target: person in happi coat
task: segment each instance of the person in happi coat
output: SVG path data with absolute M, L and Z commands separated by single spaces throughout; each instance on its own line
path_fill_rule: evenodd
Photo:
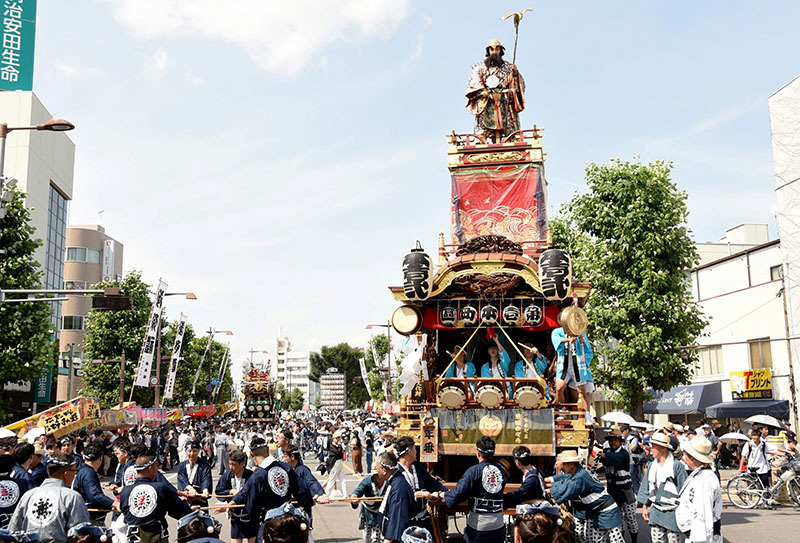
M 525 446 L 517 446 L 512 452 L 515 464 L 522 472 L 522 482 L 519 488 L 504 495 L 504 508 L 513 508 L 522 503 L 535 499 L 544 499 L 544 482 L 541 473 L 533 464 L 534 459 L 529 448 Z
M 494 344 L 490 343 L 487 348 L 489 360 L 481 366 L 480 377 L 485 378 L 496 378 L 501 379 L 513 376 L 511 373 L 510 358 L 508 353 L 503 347 L 497 335 L 492 336 Z M 513 398 L 512 388 L 510 382 L 506 386 L 509 399 Z
M 293 499 L 301 503 L 306 500 L 306 495 L 300 492 L 297 476 L 288 464 L 277 460 L 269 452 L 268 442 L 260 437 L 255 437 L 250 443 L 250 453 L 256 465 L 252 475 L 245 483 L 244 487 L 231 499 L 231 504 L 244 505 L 245 510 L 256 520 L 260 523 L 268 510 L 274 509 Z
M 199 441 L 190 441 L 186 446 L 187 460 L 179 463 L 177 473 L 177 487 L 178 491 L 191 500 L 193 505 L 208 506 L 208 498 L 213 487 L 212 473 L 211 466 L 205 458 L 200 458 L 200 454 L 203 448 Z
M 68 532 L 67 543 L 104 543 L 112 541 L 113 535 L 112 529 L 90 523 L 82 523 L 71 528 Z
M 18 443 L 13 447 L 12 455 L 16 462 L 12 475 L 16 479 L 21 479 L 26 481 L 31 486 L 36 486 L 33 479 L 28 471 L 35 448 L 32 444 L 25 442 L 23 443 Z
M 475 377 L 476 373 L 475 365 L 470 361 L 466 361 L 466 351 L 459 345 L 455 345 L 453 349 L 455 355 L 455 362 L 448 368 L 443 377 L 444 378 L 452 378 Z
M 235 450 L 228 455 L 228 470 L 220 478 L 214 492 L 223 503 L 231 500 L 220 496 L 228 496 L 232 497 L 242 490 L 246 482 L 252 475 L 252 470 L 246 468 L 247 458 L 246 454 L 239 450 Z M 244 509 L 230 509 L 227 514 L 231 522 L 231 543 L 254 542 L 258 533 L 259 523 Z
M 623 445 L 623 441 L 620 431 L 615 428 L 607 438 L 607 441 L 599 458 L 600 462 L 604 465 L 608 492 L 617 504 L 621 512 L 622 517 L 631 539 L 631 543 L 636 543 L 638 538 L 638 521 L 636 515 L 636 498 L 633 490 L 630 470 L 630 453 Z
M 76 442 L 73 437 L 68 435 L 62 438 L 59 443 L 60 445 L 60 451 L 63 453 L 74 457 L 79 465 L 83 462 L 82 456 L 76 452 Z
M 383 543 L 392 543 L 401 541 L 403 533 L 411 525 L 411 521 L 415 514 L 416 508 L 414 492 L 400 469 L 394 454 L 387 450 L 379 456 L 389 476 L 383 499 L 378 510 L 377 519 Z
M 399 464 L 398 470 L 409 484 L 415 493 L 425 491 L 429 492 L 447 491 L 446 487 L 438 480 L 433 477 L 421 463 L 417 461 L 417 448 L 413 438 L 409 436 L 403 436 L 398 439 L 394 446 L 394 450 Z M 432 523 L 425 496 L 417 496 L 414 509 L 414 513 L 411 518 L 410 525 L 422 527 L 430 531 L 433 530 Z
M 172 485 L 157 480 L 158 468 L 157 458 L 148 452 L 138 456 L 135 461 L 136 479 L 133 484 L 123 488 L 120 497 L 120 506 L 127 528 L 128 543 L 168 543 L 169 539 L 166 515 L 179 519 L 191 513 L 191 508 L 178 494 Z
M 546 357 L 534 346 L 520 343 L 526 360 L 521 360 L 516 363 L 514 369 L 514 376 L 518 378 L 541 378 L 544 382 L 544 393 L 549 399 L 550 393 L 546 381 L 547 372 L 550 366 L 550 364 Z
M 702 436 L 696 436 L 682 445 L 683 461 L 691 471 L 681 486 L 678 495 L 678 506 L 675 510 L 675 517 L 678 528 L 686 537 L 687 542 L 721 543 L 723 539 L 721 531 L 722 496 L 720 482 L 713 468 L 712 445 L 708 439 Z
M 73 483 L 72 488 L 82 496 L 88 509 L 110 510 L 116 504 L 115 500 L 104 494 L 102 489 L 97 471 L 103 462 L 104 452 L 101 445 L 91 443 L 84 448 L 84 464 L 80 466 Z M 92 523 L 105 524 L 106 511 L 92 511 L 90 516 Z
M 483 436 L 476 442 L 476 456 L 479 463 L 468 468 L 457 484 L 455 488 L 449 491 L 440 491 L 431 495 L 436 498 L 444 499 L 448 507 L 452 508 L 467 500 L 470 508 L 467 518 L 467 526 L 464 532 L 464 538 L 467 543 L 503 543 L 505 533 L 503 516 L 504 490 L 507 479 L 507 474 L 504 468 L 494 460 L 496 444 L 489 436 Z
M 559 528 L 562 524 L 559 508 L 548 501 L 541 501 L 534 504 L 521 504 L 516 506 L 514 520 L 514 543 L 556 543 L 559 539 Z
M 591 362 L 593 358 L 593 352 L 591 343 L 585 333 L 578 337 L 568 335 L 562 326 L 551 331 L 551 341 L 557 355 L 556 364 L 556 403 L 561 404 L 566 403 L 566 388 L 576 390 L 582 399 L 586 413 L 585 417 L 588 424 L 594 424 L 591 414 L 591 407 L 590 394 L 594 389 L 593 376 L 591 370 Z
M 624 543 L 622 528 L 622 521 L 618 506 L 606 490 L 605 486 L 579 464 L 583 458 L 575 451 L 562 452 L 557 458 L 556 465 L 557 475 L 545 478 L 545 485 L 550 495 L 557 504 L 569 503 L 573 510 L 575 525 L 575 533 L 579 540 L 586 543 Z
M 295 445 L 289 445 L 284 451 L 284 456 L 283 461 L 290 466 L 295 473 L 298 481 L 298 487 L 300 494 L 304 496 L 304 501 L 300 503 L 300 507 L 306 514 L 313 526 L 313 513 L 312 509 L 315 504 L 324 504 L 330 501 L 324 490 L 319 482 L 308 467 L 302 462 L 302 451 Z
M 195 510 L 178 520 L 178 532 L 177 543 L 188 543 L 204 541 L 218 538 L 222 529 L 222 524 L 207 513 L 207 512 L 200 510 Z
M 219 475 L 223 475 L 228 467 L 228 461 L 229 457 L 228 448 L 233 442 L 224 430 L 218 433 L 214 439 L 214 445 L 216 449 L 216 457 L 219 463 Z
M 12 455 L 6 454 L 0 456 L 0 495 L 3 499 L 0 502 L 0 530 L 5 528 L 9 525 L 10 520 L 16 509 L 20 499 L 26 492 L 35 487 L 26 480 L 12 478 L 13 469 L 15 465 L 15 461 Z
M 376 469 L 377 473 L 366 476 L 351 495 L 351 498 L 372 497 L 378 497 L 383 496 L 388 486 L 387 482 L 396 469 L 397 463 L 396 458 L 392 452 L 385 451 L 377 458 Z M 378 511 L 382 502 L 365 502 L 360 502 L 360 513 L 359 528 L 362 533 L 363 543 L 381 543 L 381 534 L 378 522 Z M 359 502 L 353 501 L 351 504 L 353 508 L 359 507 Z
M 525 83 L 516 66 L 502 59 L 506 50 L 500 41 L 492 40 L 486 47 L 484 60 L 473 67 L 469 79 L 466 94 L 468 111 L 475 116 L 474 134 L 498 143 L 505 137 L 520 129 L 519 114 L 525 107 L 524 93 Z
M 266 513 L 261 536 L 261 541 L 269 543 L 307 543 L 310 539 L 310 526 L 307 518 L 304 513 L 295 507 L 289 501 L 281 506 L 271 509 Z
M 29 469 L 30 476 L 33 481 L 35 486 L 40 486 L 43 481 L 47 478 L 47 472 L 46 463 L 43 461 L 46 453 L 44 449 L 38 446 L 35 449 Z
M 20 500 L 8 526 L 9 531 L 38 532 L 41 543 L 66 543 L 68 529 L 74 526 L 90 520 L 82 496 L 70 488 L 74 480 L 78 467 L 76 457 L 62 453 L 54 453 L 48 464 L 48 477 L 40 486 L 25 493 Z
M 651 542 L 656 543 L 679 543 L 681 539 L 681 534 L 678 528 L 675 517 L 675 510 L 678 504 L 678 493 L 687 478 L 686 465 L 673 457 L 673 446 L 669 436 L 662 432 L 655 432 L 650 440 L 653 459 L 647 466 L 646 478 L 640 487 L 637 499 L 642 505 L 642 514 L 644 519 L 650 526 Z

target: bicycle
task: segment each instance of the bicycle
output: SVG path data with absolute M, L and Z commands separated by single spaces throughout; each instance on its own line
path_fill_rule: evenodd
M 752 509 L 766 501 L 769 506 L 775 500 L 782 485 L 786 485 L 791 499 L 800 507 L 800 460 L 792 460 L 779 468 L 777 481 L 766 489 L 757 475 L 748 471 L 734 477 L 727 483 L 726 490 L 729 501 L 735 506 L 742 509 Z

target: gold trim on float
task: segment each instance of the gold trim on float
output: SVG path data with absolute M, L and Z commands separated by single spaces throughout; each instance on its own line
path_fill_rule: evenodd
M 475 263 L 469 268 L 458 271 L 445 267 L 444 273 L 437 274 L 432 292 L 425 300 L 412 302 L 406 297 L 402 287 L 388 287 L 395 301 L 417 304 L 435 298 L 448 288 L 458 276 L 480 273 L 491 275 L 495 273 L 506 273 L 520 276 L 527 284 L 537 292 L 542 293 L 538 272 L 526 266 L 522 269 L 515 269 L 502 267 L 503 263 L 492 262 L 490 267 L 488 262 Z M 569 296 L 574 292 L 580 300 L 584 300 L 588 297 L 590 290 L 590 285 L 573 282 Z M 476 266 L 485 266 L 482 270 L 476 269 Z

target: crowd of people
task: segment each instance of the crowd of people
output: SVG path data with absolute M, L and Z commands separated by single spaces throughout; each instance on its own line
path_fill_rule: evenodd
M 82 432 L 57 439 L 43 434 L 32 443 L 18 441 L 16 437 L 0 439 L 0 529 L 7 529 L 22 541 L 25 533 L 38 533 L 41 542 L 110 541 L 169 542 L 167 515 L 179 520 L 177 542 L 215 541 L 222 525 L 211 515 L 227 513 L 231 526 L 231 542 L 305 543 L 312 540 L 313 509 L 334 499 L 348 501 L 357 509 L 364 543 L 429 541 L 436 528 L 428 502 L 448 505 L 470 504 L 464 536 L 468 543 L 500 543 L 513 533 L 517 542 L 552 541 L 569 528 L 580 542 L 622 542 L 626 531 L 632 543 L 638 539 L 637 503 L 654 542 L 696 541 L 720 541 L 721 492 L 717 467 L 724 464 L 724 448 L 708 423 L 693 429 L 670 423 L 638 432 L 626 424 L 607 430 L 602 445 L 588 460 L 576 450 L 560 454 L 552 472 L 540 472 L 529 448 L 521 444 L 513 450 L 513 464 L 522 474 L 520 487 L 506 491 L 510 475 L 509 464 L 495 460 L 495 442 L 485 435 L 475 445 L 475 462 L 450 490 L 418 460 L 414 438 L 397 435 L 397 419 L 355 412 L 309 417 L 288 416 L 266 424 L 243 423 L 233 416 L 181 421 L 156 428 L 138 427 L 108 431 Z M 783 448 L 766 443 L 767 427 L 753 427 L 751 440 L 730 453 L 768 484 L 770 455 L 798 455 L 794 433 L 785 431 Z M 346 470 L 363 478 L 348 492 Z M 163 472 L 175 469 L 177 478 L 173 485 Z M 318 461 L 315 474 L 305 463 L 311 457 Z M 516 508 L 514 519 L 503 513 Z M 604 483 L 597 477 L 602 467 Z

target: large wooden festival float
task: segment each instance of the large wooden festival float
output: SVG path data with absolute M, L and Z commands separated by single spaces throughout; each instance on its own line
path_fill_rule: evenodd
M 591 430 L 585 426 L 585 411 L 575 403 L 552 405 L 547 401 L 543 379 L 513 377 L 515 363 L 523 358 L 521 344 L 533 345 L 552 359 L 551 330 L 562 325 L 576 336 L 587 326 L 582 307 L 590 293 L 591 283 L 577 281 L 572 275 L 569 254 L 553 246 L 546 214 L 547 188 L 544 173 L 545 154 L 541 144 L 541 128 L 515 132 L 501 143 L 488 143 L 473 134 L 449 134 L 448 160 L 452 188 L 450 244 L 441 233 L 437 266 L 418 244 L 403 259 L 403 286 L 390 286 L 391 294 L 402 304 L 392 315 L 393 329 L 409 338 L 401 378 L 403 384 L 399 435 L 413 436 L 419 447 L 419 459 L 450 488 L 475 460 L 475 441 L 485 434 L 497 441 L 496 458 L 509 469 L 510 481 L 507 490 L 517 488 L 522 475 L 513 462 L 512 451 L 518 445 L 527 445 L 537 458 L 538 466 L 551 473 L 556 454 L 565 449 L 587 448 Z M 480 366 L 489 360 L 486 347 L 496 334 L 511 358 L 510 374 L 503 378 L 480 378 Z M 474 363 L 477 377 L 444 378 L 445 373 L 462 349 Z M 433 508 L 435 516 L 446 519 L 446 513 L 453 513 L 440 505 Z

